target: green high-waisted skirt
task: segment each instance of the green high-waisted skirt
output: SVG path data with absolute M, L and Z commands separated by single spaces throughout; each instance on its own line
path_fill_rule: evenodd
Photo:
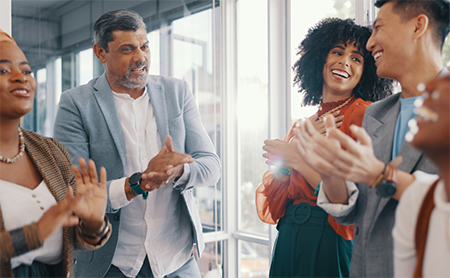
M 13 277 L 16 278 L 39 278 L 56 277 L 60 277 L 62 276 L 57 273 L 61 274 L 61 271 L 57 271 L 58 268 L 62 268 L 62 263 L 60 263 L 56 265 L 50 265 L 42 263 L 37 261 L 32 261 L 34 262 L 30 265 L 20 265 L 17 267 L 13 269 Z
M 287 277 L 348 277 L 353 243 L 338 235 L 328 223 L 328 214 L 322 209 L 316 206 L 311 206 L 306 203 L 301 203 L 297 205 L 289 204 L 286 210 L 285 216 L 281 218 L 277 226 L 279 232 L 275 244 L 269 275 L 270 278 Z

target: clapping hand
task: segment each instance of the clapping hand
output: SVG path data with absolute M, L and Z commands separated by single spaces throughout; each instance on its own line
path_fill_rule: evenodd
M 167 185 L 176 178 L 182 175 L 185 163 L 193 163 L 195 160 L 190 155 L 177 152 L 176 151 L 171 138 L 169 134 L 165 138 L 165 145 L 155 157 L 151 159 L 146 170 L 141 175 L 142 180 L 141 184 L 141 188 L 146 191 L 152 191 Z
M 325 122 L 323 118 L 319 118 L 317 114 L 316 112 L 309 120 L 313 126 L 320 134 L 325 135 L 326 133 L 326 127 Z M 344 117 L 344 115 L 340 115 L 340 110 L 339 110 L 337 111 L 336 111 L 331 114 L 334 118 L 334 126 L 335 128 L 339 128 L 342 124 L 342 121 Z

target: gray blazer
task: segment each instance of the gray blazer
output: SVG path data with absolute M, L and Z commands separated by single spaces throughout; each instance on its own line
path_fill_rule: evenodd
M 356 202 L 355 208 L 347 217 L 336 218 L 339 222 L 349 224 L 356 224 L 353 250 L 350 271 L 350 277 L 393 277 L 393 244 L 392 231 L 395 220 L 395 212 L 398 202 L 391 198 L 382 198 L 377 195 L 375 190 L 364 184 L 357 184 L 359 191 L 359 196 Z M 391 160 L 392 150 L 396 124 L 400 108 L 400 92 L 371 105 L 366 109 L 362 126 L 366 129 L 373 142 L 375 157 L 386 163 Z M 411 173 L 417 170 L 421 170 L 428 173 L 437 173 L 437 167 L 428 159 L 421 152 L 405 142 L 400 149 L 399 155 L 403 155 L 403 163 L 397 168 Z
M 158 76 L 149 76 L 147 87 L 156 120 L 158 132 L 162 143 L 167 134 L 171 135 L 175 147 L 178 152 L 190 154 L 196 161 L 190 165 L 190 176 L 187 183 L 173 188 L 180 193 L 182 217 L 190 217 L 192 229 L 192 235 L 199 255 L 203 252 L 204 246 L 201 223 L 192 192 L 193 187 L 213 185 L 218 181 L 221 173 L 221 165 L 212 143 L 201 122 L 200 116 L 193 96 L 185 82 L 174 78 Z M 106 169 L 109 181 L 125 177 L 126 159 L 124 137 L 113 95 L 105 74 L 86 84 L 64 92 L 61 97 L 55 123 L 54 136 L 69 152 L 74 164 L 78 164 L 78 157 L 90 158 L 94 160 L 98 168 L 103 165 Z M 118 238 L 120 222 L 120 210 L 113 211 L 108 201 L 108 216 L 113 228 L 113 233 L 107 244 L 99 250 L 86 252 L 76 252 L 75 275 L 79 277 L 102 277 L 108 270 L 115 252 Z

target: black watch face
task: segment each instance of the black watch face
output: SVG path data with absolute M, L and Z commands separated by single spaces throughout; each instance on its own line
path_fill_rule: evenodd
M 377 186 L 376 189 L 377 194 L 381 197 L 389 197 L 393 196 L 396 192 L 396 185 L 394 182 L 387 180 L 385 181 L 384 181 Z
M 134 173 L 129 179 L 129 184 L 132 186 L 138 184 L 139 184 L 139 183 L 141 179 L 141 173 L 137 172 L 138 173 Z

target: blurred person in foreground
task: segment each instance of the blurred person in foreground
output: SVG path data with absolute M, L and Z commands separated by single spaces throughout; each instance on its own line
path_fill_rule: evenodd
M 322 181 L 317 202 L 319 206 L 332 215 L 342 224 L 356 224 L 350 275 L 356 277 L 390 277 L 394 276 L 392 231 L 395 221 L 395 212 L 400 196 L 413 180 L 410 174 L 418 170 L 433 174 L 438 172 L 436 166 L 420 151 L 404 140 L 408 127 L 408 121 L 414 117 L 414 101 L 424 93 L 418 89 L 418 84 L 431 81 L 447 72 L 442 63 L 441 54 L 443 45 L 450 28 L 449 2 L 444 0 L 416 1 L 412 0 L 398 1 L 379 1 L 374 4 L 380 9 L 373 24 L 373 32 L 367 43 L 366 49 L 371 50 L 376 62 L 377 74 L 381 77 L 391 78 L 401 82 L 402 92 L 370 105 L 365 112 L 362 128 L 355 126 L 350 127 L 354 139 L 334 128 L 329 128 L 328 138 L 320 136 L 308 122 L 301 122 L 296 132 L 296 146 L 302 158 L 314 169 L 321 174 Z M 401 163 L 397 156 L 403 157 Z
M 108 214 L 113 227 L 113 234 L 110 241 L 101 249 L 94 252 L 77 254 L 76 276 L 85 277 L 200 277 L 200 272 L 194 256 L 194 249 L 200 256 L 204 248 L 202 226 L 192 190 L 196 187 L 214 185 L 221 175 L 221 165 L 210 138 L 203 126 L 195 100 L 186 82 L 172 77 L 148 75 L 150 64 L 150 51 L 145 22 L 138 13 L 127 10 L 115 10 L 103 14 L 94 25 L 94 52 L 104 67 L 105 73 L 86 84 L 62 93 L 55 123 L 55 136 L 68 150 L 73 160 L 77 157 L 92 158 L 108 170 Z
M 316 204 L 316 190 L 321 177 L 303 162 L 290 142 L 293 137 L 292 127 L 284 140 L 266 140 L 263 148 L 266 152 L 264 156 L 269 164 L 277 167 L 266 172 L 262 183 L 257 190 L 256 201 L 258 215 L 262 221 L 271 224 L 277 224 L 278 233 L 270 269 L 269 277 L 348 277 L 351 255 L 354 226 L 341 225 Z M 361 125 L 365 109 L 373 101 L 379 100 L 391 94 L 392 81 L 380 78 L 376 74 L 375 62 L 370 52 L 365 49 L 366 43 L 371 34 L 369 28 L 359 26 L 349 19 L 328 18 L 319 22 L 311 28 L 299 47 L 299 58 L 293 67 L 296 75 L 294 81 L 304 95 L 304 105 L 319 105 L 318 111 L 310 119 L 318 131 L 325 132 L 323 118 L 328 114 L 336 117 L 341 130 L 345 133 L 349 133 L 349 125 Z
M 425 89 L 427 93 L 423 99 L 419 99 L 416 103 L 416 118 L 410 121 L 410 129 L 405 140 L 409 141 L 412 145 L 421 150 L 435 163 L 439 170 L 439 176 L 417 171 L 413 173 L 415 180 L 404 192 L 400 200 L 396 213 L 396 222 L 393 230 L 394 246 L 394 268 L 396 277 L 450 277 L 450 144 L 450 74 L 427 84 Z
M 100 248 L 108 239 L 111 233 L 110 225 L 105 215 L 107 198 L 106 185 L 106 172 L 103 167 L 100 171 L 100 182 L 99 184 L 94 161 L 89 161 L 89 168 L 83 159 L 79 161 L 81 172 L 72 164 L 68 153 L 56 140 L 44 137 L 19 127 L 20 119 L 32 109 L 36 87 L 36 83 L 25 55 L 10 36 L 0 30 L 0 264 L 0 277 L 73 277 L 73 269 L 74 265 L 73 252 L 75 248 L 92 250 Z

